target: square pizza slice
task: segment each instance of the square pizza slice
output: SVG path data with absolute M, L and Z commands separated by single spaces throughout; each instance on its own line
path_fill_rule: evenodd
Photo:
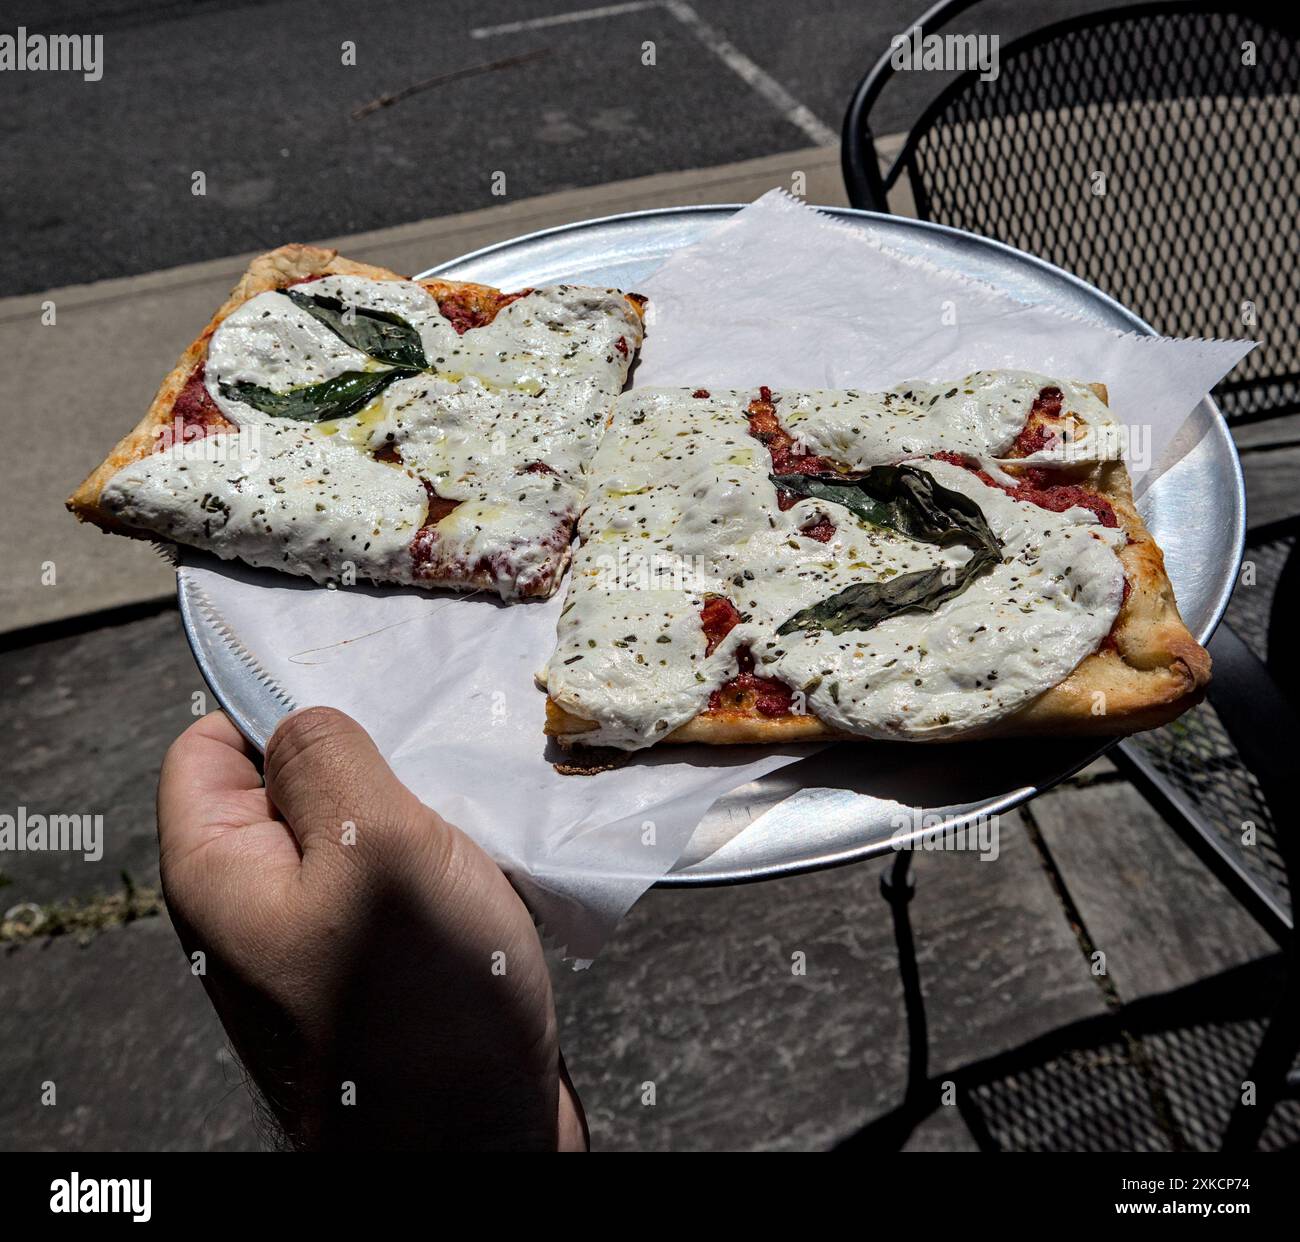
M 619 291 L 563 285 L 505 293 L 480 285 L 435 280 L 420 282 L 310 246 L 286 246 L 255 259 L 230 297 L 164 381 L 146 416 L 68 500 L 73 513 L 110 531 L 193 544 L 219 555 L 324 581 L 355 580 L 494 591 L 504 598 L 550 595 L 564 572 L 587 464 L 642 339 L 643 299 Z
M 567 747 L 639 749 L 661 742 L 778 742 L 839 737 L 929 741 L 1034 733 L 1114 735 L 1156 726 L 1193 705 L 1209 679 L 1209 657 L 1183 625 L 1158 548 L 1134 506 L 1119 433 L 1101 387 L 1005 370 L 977 373 L 951 383 L 908 383 L 884 393 L 638 390 L 622 395 L 594 462 L 556 651 L 546 670 L 547 732 Z

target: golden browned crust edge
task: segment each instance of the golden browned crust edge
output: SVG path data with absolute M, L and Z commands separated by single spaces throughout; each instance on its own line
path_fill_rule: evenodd
M 659 743 L 747 744 L 756 743 L 791 743 L 851 736 L 835 731 L 811 714 L 769 718 L 728 711 L 700 714 L 680 726 Z M 554 737 L 566 749 L 582 745 L 582 735 L 598 727 L 595 722 L 570 714 L 549 696 L 546 702 L 545 735 Z
M 1068 677 L 1023 708 L 988 728 L 934 741 L 951 741 L 1048 733 L 1057 736 L 1118 736 L 1157 727 L 1179 716 L 1202 698 L 1211 676 L 1211 658 L 1183 624 L 1161 552 L 1133 503 L 1131 479 L 1122 460 L 1079 469 L 1076 481 L 1097 491 L 1110 502 L 1130 542 L 1118 552 L 1130 589 L 1114 629 L 1115 649 L 1104 648 L 1085 658 Z M 752 743 L 782 744 L 830 739 L 873 740 L 837 731 L 811 715 L 764 718 L 729 712 L 699 714 L 663 739 L 666 743 L 701 743 L 717 745 Z M 565 747 L 582 746 L 582 734 L 598 727 L 592 722 L 570 714 L 548 697 L 545 732 Z M 1106 386 L 1093 383 L 1092 390 L 1108 404 Z

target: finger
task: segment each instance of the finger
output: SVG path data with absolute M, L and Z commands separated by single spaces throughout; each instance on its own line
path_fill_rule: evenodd
M 199 718 L 177 738 L 174 748 L 194 746 L 202 746 L 210 761 L 214 759 L 223 765 L 222 777 L 232 781 L 231 787 L 251 788 L 261 784 L 261 777 L 256 764 L 260 753 L 243 735 L 223 711 L 216 711 Z
M 269 798 L 288 823 L 307 861 L 312 854 L 338 854 L 337 845 L 361 846 L 361 856 L 367 856 L 386 839 L 413 829 L 436 832 L 441 822 L 398 780 L 366 731 L 356 721 L 335 709 L 313 706 L 283 719 L 266 748 L 266 785 Z
M 169 861 L 186 857 L 220 837 L 259 821 L 270 821 L 273 813 L 262 789 L 262 777 L 256 765 L 257 750 L 247 742 L 223 712 L 215 712 L 196 721 L 170 747 L 164 759 L 160 775 L 157 800 L 160 851 Z M 286 843 L 296 853 L 291 837 Z
M 233 791 L 256 789 L 263 783 L 254 762 L 256 753 L 222 711 L 199 718 L 170 747 L 164 759 L 159 779 L 158 802 L 160 834 L 183 837 L 207 830 L 207 808 L 211 801 Z

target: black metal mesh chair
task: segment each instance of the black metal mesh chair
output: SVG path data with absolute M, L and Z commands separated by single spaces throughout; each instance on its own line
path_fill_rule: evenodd
M 1168 3 L 1107 10 L 1047 26 L 1000 48 L 998 77 L 982 83 L 978 69 L 958 75 L 918 116 L 889 168 L 881 169 L 870 124 L 871 110 L 894 73 L 888 51 L 858 86 L 845 118 L 842 154 L 846 185 L 853 206 L 888 212 L 890 192 L 906 178 L 919 217 L 989 236 L 1044 257 L 1096 284 L 1169 335 L 1250 336 L 1262 342 L 1215 392 L 1222 409 L 1234 425 L 1294 413 L 1300 408 L 1300 261 L 1292 236 L 1300 187 L 1300 22 L 1248 4 Z M 1231 616 L 1248 629 L 1247 641 L 1223 624 L 1210 645 L 1216 671 L 1208 702 L 1170 726 L 1126 740 L 1111 752 L 1117 763 L 1287 952 L 1294 952 L 1291 886 L 1295 868 L 1287 784 L 1297 716 L 1262 663 L 1272 620 L 1241 592 Z M 1300 1034 L 1294 969 L 1254 1071 L 1281 1089 Z M 1252 1146 L 1268 1117 L 1266 1107 L 1238 1111 L 1227 1128 L 1226 1145 Z M 1273 530 L 1253 549 L 1279 560 L 1275 576 L 1292 579 L 1294 530 Z M 916 20 L 926 34 L 936 32 L 979 0 L 949 0 Z M 1254 824 L 1255 845 L 1242 842 L 1246 824 Z
M 927 1119 L 938 1111 L 947 1085 L 955 1086 L 956 1106 L 977 1147 L 984 1151 L 1209 1151 L 1221 1145 L 1230 1105 L 1263 1037 L 1268 998 L 1282 981 L 1276 959 L 1249 962 L 1175 990 L 1131 1001 L 1121 1016 L 1111 1012 L 1071 1022 L 983 1060 L 929 1069 L 921 1064 L 901 1103 L 840 1143 L 839 1151 L 900 1150 Z M 1286 1101 L 1274 1111 L 1258 1144 L 1260 1151 L 1286 1150 L 1300 1145 L 1300 1102 Z

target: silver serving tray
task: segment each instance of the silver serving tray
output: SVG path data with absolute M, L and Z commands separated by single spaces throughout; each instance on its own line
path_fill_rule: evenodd
M 661 883 L 676 886 L 732 883 L 801 872 L 892 853 L 901 842 L 930 830 L 1004 812 L 1053 786 L 1105 751 L 1109 743 L 1033 740 L 926 745 L 891 743 L 834 746 L 719 798 L 702 821 L 677 866 Z M 1162 549 L 1185 622 L 1202 643 L 1208 642 L 1226 607 L 1241 559 L 1246 529 L 1243 475 L 1230 434 L 1212 401 L 1206 400 L 1197 412 L 1210 427 L 1197 446 L 1150 487 L 1138 506 Z M 633 213 L 547 230 L 486 248 L 419 274 L 480 282 L 506 289 L 565 282 L 635 289 L 674 249 L 691 244 L 740 208 L 734 205 L 693 207 Z M 1049 305 L 1123 331 L 1155 334 L 1147 324 L 1095 288 L 1056 267 L 999 243 L 938 225 L 849 209 L 822 209 L 844 223 L 871 231 L 889 246 L 986 282 L 1026 303 Z M 200 670 L 220 703 L 250 740 L 262 747 L 288 708 L 207 613 L 202 600 L 182 575 L 177 589 L 183 623 Z M 906 828 L 879 799 L 916 809 L 925 818 Z M 200 555 L 182 548 L 182 561 L 198 562 Z

